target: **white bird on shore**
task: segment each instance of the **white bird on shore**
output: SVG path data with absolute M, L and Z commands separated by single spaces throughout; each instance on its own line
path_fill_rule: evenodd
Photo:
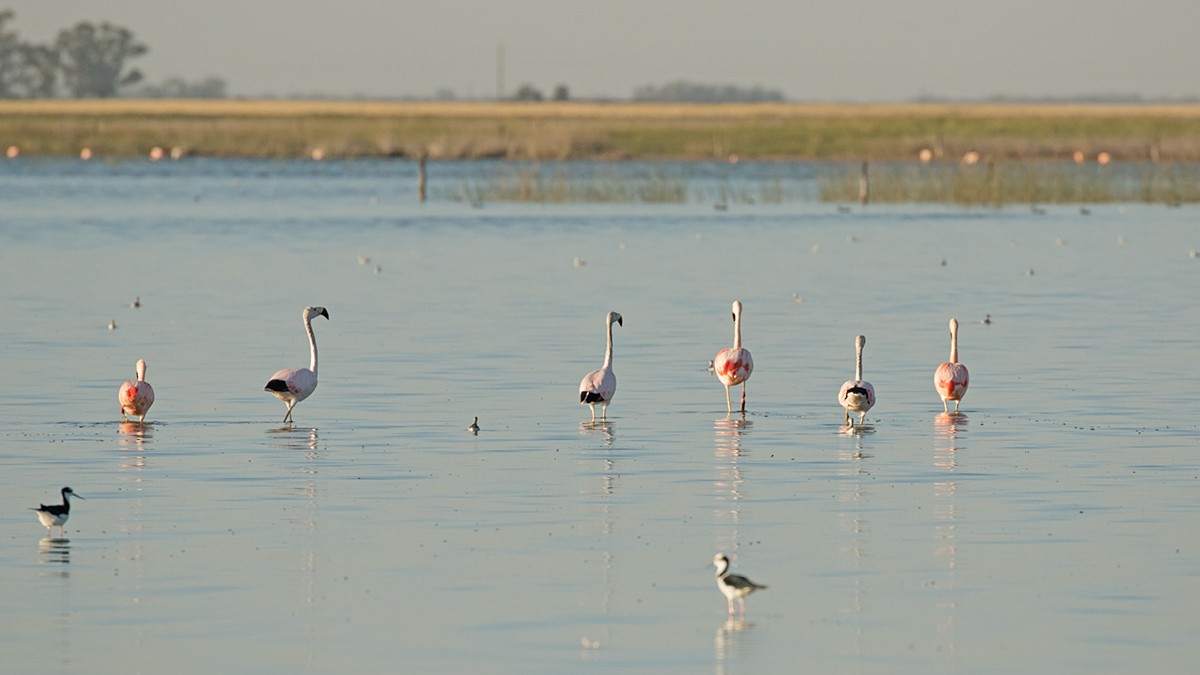
M 840 389 L 838 396 L 839 403 L 845 408 L 845 425 L 853 426 L 850 414 L 855 411 L 860 414 L 859 424 L 860 428 L 865 421 L 865 414 L 875 405 L 875 392 L 872 384 L 862 379 L 862 354 L 866 341 L 865 336 L 860 335 L 856 337 L 856 368 L 855 379 L 844 382 Z
M 714 359 L 714 369 L 719 380 L 726 387 L 727 401 L 727 412 L 732 412 L 732 408 L 729 387 L 742 384 L 741 412 L 745 413 L 745 401 L 746 397 L 745 384 L 753 372 L 753 360 L 749 351 L 741 347 L 741 323 L 742 303 L 735 299 L 732 304 L 732 316 L 734 323 L 734 342 L 732 347 L 720 350 Z
M 324 307 L 309 306 L 303 309 L 302 318 L 310 345 L 310 368 L 290 368 L 277 371 L 263 388 L 286 403 L 287 409 L 283 422 L 292 421 L 292 411 L 295 404 L 308 398 L 316 389 L 318 382 L 318 355 L 315 337 L 311 324 L 312 319 L 320 315 L 329 320 L 329 314 Z
M 616 384 L 616 378 L 612 368 L 613 342 L 613 336 L 612 327 L 614 322 L 623 326 L 623 318 L 618 312 L 609 312 L 606 317 L 607 344 L 604 361 L 602 367 L 585 375 L 580 384 L 580 403 L 590 405 L 592 414 L 592 421 L 595 422 L 595 404 L 602 404 L 602 420 L 606 418 L 607 408 L 615 394 Z
M 125 421 L 129 421 L 129 415 L 139 416 L 139 423 L 144 423 L 144 419 L 155 398 L 153 388 L 145 379 L 147 367 L 145 360 L 139 359 L 136 363 L 135 369 L 136 375 L 135 379 L 123 382 L 119 389 L 118 398 L 121 412 Z
M 719 553 L 714 556 L 713 563 L 716 568 L 716 581 L 719 589 L 727 599 L 729 616 L 735 615 L 733 604 L 736 599 L 739 604 L 741 616 L 745 616 L 745 605 L 744 598 L 754 591 L 767 588 L 767 586 L 755 583 L 743 576 L 731 574 L 729 572 L 730 560 L 723 554 Z
M 969 383 L 969 374 L 966 366 L 958 362 L 957 341 L 958 323 L 955 318 L 950 318 L 949 323 L 951 345 L 949 361 L 939 365 L 934 374 L 935 389 L 943 401 L 944 407 L 944 412 L 948 412 L 948 402 L 952 400 L 956 403 L 955 413 L 959 413 L 959 406 L 962 398 L 966 393 Z
M 61 491 L 62 499 L 62 505 L 39 505 L 35 510 L 41 523 L 48 529 L 47 537 L 51 537 L 51 528 L 56 526 L 60 528 L 60 538 L 63 538 L 63 527 L 69 518 L 70 506 L 68 496 L 74 496 L 84 500 L 82 496 L 78 495 L 69 487 L 63 487 Z

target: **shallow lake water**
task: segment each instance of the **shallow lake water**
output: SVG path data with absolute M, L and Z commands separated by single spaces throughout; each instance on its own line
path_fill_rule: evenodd
M 0 165 L 0 363 L 0 464 L 6 487 L 0 495 L 0 662 L 6 672 L 673 672 L 1183 672 L 1195 666 L 1200 577 L 1200 437 L 1195 390 L 1200 322 L 1197 209 L 1141 205 L 987 209 L 875 205 L 842 209 L 801 197 L 715 208 L 706 196 L 678 204 L 547 205 L 416 201 L 410 162 L 75 162 L 26 160 Z M 300 309 L 312 303 L 330 311 L 313 323 L 320 352 L 320 386 L 283 426 L 284 405 L 261 389 L 273 371 L 309 361 Z M 743 341 L 755 358 L 745 414 L 726 415 L 724 391 L 706 364 L 733 339 L 730 302 L 744 302 Z M 603 361 L 605 313 L 624 315 L 614 334 L 618 391 L 603 425 L 578 404 L 578 380 Z M 960 319 L 959 354 L 972 376 L 960 417 L 943 414 L 931 373 L 949 356 L 948 317 Z M 863 430 L 846 431 L 836 392 L 854 373 L 854 337 L 867 335 L 863 372 L 879 396 Z M 748 597 L 745 620 L 729 619 L 710 561 L 718 550 L 731 555 L 734 570 L 770 587 Z M 115 393 L 143 357 L 157 397 L 144 426 L 120 423 Z M 65 484 L 79 492 L 63 540 L 47 536 L 29 507 L 54 502 Z M 812 173 L 803 166 L 745 165 L 736 171 L 788 181 L 787 194 L 813 194 Z M 431 165 L 431 187 L 450 192 L 488 164 Z M 697 181 L 729 180 L 726 168 L 712 166 Z

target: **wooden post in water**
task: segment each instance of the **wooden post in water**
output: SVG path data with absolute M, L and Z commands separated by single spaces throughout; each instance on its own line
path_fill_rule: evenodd
M 427 180 L 426 171 L 426 154 L 423 150 L 418 157 L 418 186 L 417 186 L 419 202 L 423 203 L 426 199 L 426 184 Z
M 868 161 L 863 161 L 861 165 L 861 171 L 859 183 L 859 200 L 861 205 L 867 205 L 869 201 L 869 186 L 868 165 Z

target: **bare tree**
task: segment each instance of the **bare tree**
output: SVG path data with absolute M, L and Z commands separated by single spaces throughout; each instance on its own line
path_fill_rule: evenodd
M 6 30 L 5 25 L 16 17 L 12 10 L 1 10 L 0 15 L 0 98 L 30 98 L 54 96 L 57 82 L 57 60 L 55 52 L 49 47 L 22 42 L 15 31 Z
M 6 25 L 16 16 L 12 10 L 0 10 L 0 98 L 13 98 L 17 96 L 15 89 L 15 83 L 20 73 L 20 56 L 21 42 L 16 32 L 7 30 Z
M 21 44 L 19 57 L 21 65 L 15 85 L 18 95 L 28 98 L 51 98 L 56 96 L 59 65 L 56 51 L 46 45 Z
M 88 22 L 81 22 L 71 29 L 64 30 L 59 33 L 55 46 L 60 66 L 68 92 L 75 97 L 111 97 L 116 95 L 121 87 L 136 83 L 143 78 L 139 70 L 127 67 L 127 61 L 144 54 L 149 50 L 145 45 L 137 41 L 128 29 L 103 22 L 98 27 Z

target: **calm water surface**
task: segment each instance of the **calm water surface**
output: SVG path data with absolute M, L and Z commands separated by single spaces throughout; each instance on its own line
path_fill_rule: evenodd
M 0 465 L 7 488 L 0 493 L 0 663 L 6 672 L 522 672 L 1187 672 L 1200 656 L 1194 633 L 1200 597 L 1200 434 L 1196 413 L 1200 270 L 1196 209 L 1132 205 L 986 211 L 928 206 L 837 209 L 802 197 L 714 210 L 708 197 L 725 181 L 784 181 L 788 196 L 814 193 L 810 169 L 797 165 L 704 166 L 690 180 L 693 197 L 685 205 L 471 205 L 442 198 L 416 204 L 412 164 L 186 161 L 170 165 L 21 161 L 0 165 L 0 362 Z M 300 308 L 324 304 L 332 318 L 316 320 L 321 386 L 284 427 L 284 406 L 261 389 L 274 370 L 308 363 Z M 756 360 L 745 415 L 726 416 L 723 389 L 705 366 L 732 338 L 729 303 L 744 301 L 744 343 Z M 576 384 L 603 360 L 605 312 L 621 311 L 614 358 L 619 387 L 606 424 L 591 425 Z M 865 430 L 846 434 L 835 392 L 853 373 L 854 335 L 866 334 L 865 374 L 879 394 Z M 948 356 L 948 317 L 960 318 L 960 357 L 972 373 L 962 417 L 942 415 L 931 373 Z M 717 550 L 733 556 L 734 570 L 770 587 L 750 597 L 746 621 L 729 621 L 709 563 Z M 119 423 L 115 391 L 143 357 L 158 397 L 144 428 Z M 48 540 L 29 507 L 54 500 L 64 484 L 79 492 L 64 541 Z M 431 188 L 448 192 L 494 165 L 431 166 Z M 464 431 L 477 414 L 482 432 Z

